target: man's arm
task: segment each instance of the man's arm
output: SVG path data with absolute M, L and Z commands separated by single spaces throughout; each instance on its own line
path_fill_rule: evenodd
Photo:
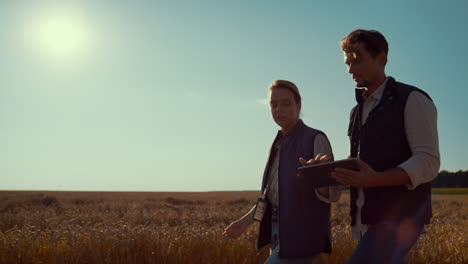
M 359 171 L 355 171 L 347 169 L 341 168 L 337 168 L 331 173 L 331 177 L 343 184 L 355 187 L 361 187 L 365 188 L 369 187 L 390 186 L 404 185 L 409 184 L 410 180 L 408 174 L 403 169 L 399 168 L 392 168 L 382 172 L 378 172 L 372 169 L 368 164 L 361 160 L 356 160 L 359 167 Z
M 357 162 L 361 170 L 355 171 L 339 168 L 333 172 L 331 176 L 341 183 L 357 187 L 371 187 L 401 185 L 407 185 L 409 189 L 413 189 L 423 183 L 431 181 L 437 176 L 440 165 L 440 159 L 438 142 L 437 121 L 437 111 L 432 101 L 420 92 L 412 92 L 408 98 L 404 113 L 405 125 L 405 131 L 412 154 L 410 158 L 395 168 L 390 169 L 383 172 L 375 172 L 369 165 L 362 161 Z
M 407 185 L 409 189 L 414 189 L 419 185 L 433 180 L 438 174 L 440 167 L 440 159 L 437 124 L 437 110 L 433 102 L 426 96 L 418 91 L 414 91 L 409 95 L 404 113 L 405 125 L 405 130 L 410 148 L 412 152 L 412 157 L 398 166 L 406 172 L 409 178 Z

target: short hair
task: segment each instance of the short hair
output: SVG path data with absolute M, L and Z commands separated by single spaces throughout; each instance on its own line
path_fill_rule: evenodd
M 384 52 L 387 57 L 389 49 L 388 47 L 388 43 L 383 35 L 379 32 L 375 30 L 371 30 L 357 29 L 348 34 L 346 37 L 341 40 L 341 47 L 344 52 L 349 53 L 354 52 L 353 47 L 356 43 L 363 43 L 366 50 L 374 59 L 380 52 Z
M 296 104 L 301 104 L 301 96 L 297 87 L 295 84 L 289 81 L 285 80 L 276 80 L 270 85 L 269 89 L 270 93 L 272 89 L 275 88 L 281 88 L 286 89 L 292 92 L 293 93 Z

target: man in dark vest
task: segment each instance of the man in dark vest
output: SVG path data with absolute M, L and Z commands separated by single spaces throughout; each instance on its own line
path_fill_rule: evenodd
M 440 165 L 437 125 L 437 110 L 429 95 L 416 87 L 399 82 L 385 74 L 385 66 L 387 62 L 388 44 L 384 36 L 379 31 L 358 29 L 352 32 L 341 41 L 341 45 L 349 72 L 356 84 L 356 96 L 357 104 L 351 111 L 348 134 L 351 144 L 351 157 L 357 157 L 360 169 L 356 171 L 344 169 L 337 169 L 331 174 L 338 182 L 350 186 L 351 199 L 352 235 L 360 242 L 347 263 L 404 263 L 404 257 L 415 243 L 432 216 L 431 201 L 431 181 L 437 176 Z

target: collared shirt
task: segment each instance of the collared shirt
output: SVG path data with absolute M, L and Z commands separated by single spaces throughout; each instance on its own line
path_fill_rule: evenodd
M 405 131 L 409 146 L 412 152 L 412 157 L 397 166 L 403 169 L 409 176 L 410 182 L 407 186 L 411 191 L 421 184 L 431 181 L 437 176 L 440 166 L 440 159 L 437 126 L 437 110 L 433 102 L 423 94 L 417 91 L 414 91 L 409 94 L 404 111 L 404 119 Z M 387 77 L 381 85 L 371 94 L 367 96 L 363 104 L 362 113 L 362 125 L 364 125 L 370 112 L 379 103 L 385 89 L 386 84 L 389 78 Z M 352 234 L 354 238 L 359 240 L 367 230 L 367 225 L 362 224 L 361 219 L 361 210 L 365 200 L 363 188 L 358 188 L 358 196 L 356 202 L 357 207 L 356 224 L 352 228 Z
M 278 207 L 279 202 L 278 187 L 278 176 L 279 160 L 281 144 L 279 141 L 274 147 L 276 148 L 275 155 L 269 171 L 268 179 L 271 179 L 270 183 L 268 187 L 267 194 L 268 199 L 274 207 Z
M 269 200 L 273 206 L 278 207 L 278 176 L 279 156 L 281 145 L 277 144 L 275 147 L 277 148 L 275 157 L 269 171 L 270 171 L 269 177 L 273 177 L 269 188 L 267 194 Z M 322 134 L 316 134 L 314 141 L 314 156 L 320 153 L 328 155 L 333 157 L 332 150 L 330 143 L 326 137 Z M 334 202 L 339 200 L 341 194 L 341 190 L 340 186 L 330 186 L 330 198 L 326 198 L 319 194 L 317 190 L 315 190 L 318 199 L 322 201 L 327 203 Z

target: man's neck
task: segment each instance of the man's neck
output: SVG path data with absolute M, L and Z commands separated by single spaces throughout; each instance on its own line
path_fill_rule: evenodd
M 377 78 L 375 82 L 371 84 L 364 88 L 365 90 L 365 91 L 364 95 L 367 97 L 371 95 L 374 92 L 380 87 L 387 77 L 385 74 L 384 74 Z

